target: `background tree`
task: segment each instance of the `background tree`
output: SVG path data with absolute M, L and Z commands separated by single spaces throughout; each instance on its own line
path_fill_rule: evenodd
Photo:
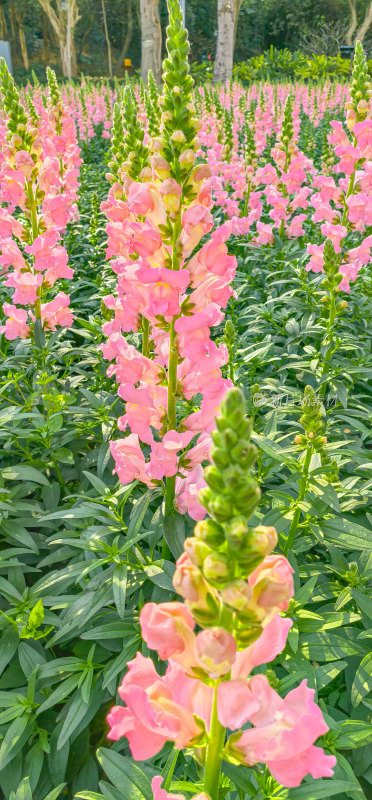
M 76 25 L 79 18 L 77 0 L 56 0 L 54 7 L 51 0 L 39 0 L 40 4 L 48 19 L 53 29 L 57 39 L 60 52 L 62 71 L 63 75 L 69 79 L 77 74 L 77 68 L 75 42 L 74 35 Z
M 362 13 L 358 12 L 360 8 L 360 4 L 358 4 L 359 8 L 357 8 L 356 0 L 348 0 L 349 12 L 350 15 L 349 20 L 349 27 L 345 38 L 346 44 L 355 46 L 358 40 L 364 43 L 366 35 L 372 23 L 372 2 L 369 2 L 366 8 L 362 9 Z
M 25 31 L 25 24 L 29 5 L 27 0 L 14 0 L 9 3 L 9 11 L 11 19 L 12 30 L 15 37 L 19 44 L 22 59 L 24 68 L 27 72 L 29 69 L 29 63 L 28 50 Z
M 322 17 L 313 28 L 301 34 L 299 42 L 299 48 L 308 53 L 318 55 L 337 56 L 340 50 L 340 46 L 345 44 L 348 27 L 348 23 L 340 20 L 332 21 L 327 21 Z
M 110 40 L 107 23 L 105 3 L 105 0 L 101 0 L 102 4 L 102 8 L 103 22 L 104 28 L 107 47 L 107 51 L 108 65 L 109 76 L 112 77 L 112 66 L 111 45 Z
M 238 17 L 242 2 L 242 0 L 218 0 L 217 5 L 217 18 L 218 28 L 215 64 L 213 82 L 223 82 L 231 77 L 232 73 L 235 41 Z
M 141 36 L 141 76 L 145 81 L 151 68 L 156 82 L 160 84 L 161 74 L 162 31 L 161 30 L 159 10 L 159 0 L 140 0 Z

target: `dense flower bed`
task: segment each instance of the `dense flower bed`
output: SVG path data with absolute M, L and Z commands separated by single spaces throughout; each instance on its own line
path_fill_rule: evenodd
M 162 90 L 153 83 L 111 88 L 88 81 L 59 88 L 51 70 L 46 88 L 29 85 L 20 93 L 2 64 L 0 247 L 1 280 L 0 457 L 0 789 L 6 800 L 54 800 L 58 795 L 91 800 L 205 798 L 368 798 L 371 791 L 371 605 L 370 472 L 371 364 L 371 86 L 362 47 L 357 46 L 351 85 L 259 84 L 194 87 L 188 69 L 188 44 L 177 0 L 169 0 L 170 21 Z

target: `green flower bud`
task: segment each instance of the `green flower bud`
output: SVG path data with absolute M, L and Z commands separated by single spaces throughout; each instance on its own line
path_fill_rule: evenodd
M 234 636 L 237 644 L 238 650 L 244 649 L 255 642 L 259 638 L 262 633 L 263 629 L 259 624 L 248 626 L 242 628 L 238 628 L 234 630 Z
M 212 551 L 210 547 L 206 543 L 195 537 L 190 537 L 185 539 L 184 546 L 185 551 L 188 555 L 191 560 L 196 566 L 201 567 L 203 564 L 206 558 Z
M 216 551 L 208 555 L 203 564 L 203 573 L 206 580 L 213 583 L 224 584 L 231 579 L 233 568 L 231 561 L 227 554 Z
M 211 465 L 204 469 L 204 477 L 206 482 L 210 488 L 217 492 L 223 493 L 225 490 L 225 483 L 223 475 L 219 469 L 215 466 Z
M 229 466 L 230 462 L 229 457 L 225 450 L 221 448 L 215 447 L 211 449 L 211 457 L 216 466 L 221 470 L 222 470 Z
M 230 547 L 235 550 L 240 548 L 245 541 L 248 532 L 248 528 L 247 523 L 245 517 L 241 516 L 236 516 L 225 525 L 226 538 Z
M 223 400 L 221 406 L 221 415 L 229 419 L 232 414 L 236 411 L 240 412 L 242 419 L 245 415 L 245 407 L 243 395 L 239 389 L 235 388 L 228 391 Z
M 239 551 L 239 556 L 238 563 L 242 573 L 245 575 L 251 572 L 260 564 L 264 557 L 272 552 L 277 543 L 278 539 L 276 529 L 271 526 L 259 526 L 254 529 L 251 529 L 245 538 Z
M 215 419 L 215 423 L 218 431 L 222 432 L 221 433 L 230 427 L 228 420 L 223 416 L 216 416 Z
M 239 496 L 235 498 L 235 506 L 239 512 L 244 513 L 248 518 L 251 516 L 259 501 L 260 500 L 261 492 L 258 486 L 254 488 Z
M 234 505 L 231 499 L 223 496 L 217 495 L 208 501 L 208 507 L 207 509 L 215 519 L 219 522 L 223 522 L 229 519 L 233 515 L 234 511 Z M 205 502 L 201 501 L 204 506 L 205 506 Z M 201 490 L 202 492 L 206 490 Z
M 194 531 L 194 535 L 211 546 L 217 547 L 223 544 L 225 537 L 223 526 L 211 519 L 206 519 L 197 523 Z
M 246 469 L 252 466 L 256 459 L 257 455 L 257 449 L 254 444 L 250 442 L 246 442 L 242 441 L 231 449 L 231 458 L 234 462 L 238 462 L 240 466 Z
M 228 451 L 230 451 L 238 441 L 238 437 L 236 433 L 230 428 L 226 429 L 221 435 L 222 440 L 224 448 Z

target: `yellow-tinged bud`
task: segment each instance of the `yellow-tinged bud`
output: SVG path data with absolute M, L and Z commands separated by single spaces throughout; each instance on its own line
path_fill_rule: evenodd
M 140 180 L 144 182 L 151 181 L 153 177 L 151 168 L 149 167 L 145 167 L 141 170 L 140 175 Z
M 247 582 L 243 580 L 235 580 L 230 583 L 221 590 L 221 597 L 224 603 L 236 611 L 242 611 L 247 607 L 252 598 L 253 593 L 251 588 Z
M 194 151 L 189 148 L 190 149 L 186 149 L 183 153 L 182 152 L 179 158 L 179 163 L 184 167 L 190 167 L 194 164 L 196 159 L 196 155 Z
M 232 569 L 231 561 L 226 554 L 215 551 L 207 556 L 203 564 L 203 573 L 206 580 L 215 583 L 224 583 L 231 577 Z
M 185 551 L 188 555 L 194 565 L 200 567 L 202 566 L 207 556 L 211 554 L 212 552 L 211 548 L 203 541 L 197 538 L 193 537 L 185 538 L 184 547 Z
M 182 130 L 175 130 L 171 135 L 171 140 L 176 143 L 183 144 L 186 140 L 186 138 Z

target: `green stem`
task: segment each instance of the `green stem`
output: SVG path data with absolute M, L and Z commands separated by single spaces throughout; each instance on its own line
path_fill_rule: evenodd
M 209 743 L 207 747 L 204 777 L 204 791 L 210 796 L 211 800 L 218 800 L 219 796 L 220 775 L 221 767 L 222 754 L 225 738 L 225 729 L 221 724 L 218 718 L 217 709 L 217 696 L 218 684 L 214 688 L 214 692 L 209 739 Z
M 247 191 L 245 199 L 242 216 L 246 216 L 248 211 L 249 202 L 251 190 L 251 181 L 248 181 L 247 186 Z
M 292 547 L 294 542 L 301 513 L 301 509 L 299 505 L 303 500 L 305 496 L 307 488 L 308 478 L 311 459 L 313 451 L 313 447 L 311 443 L 307 449 L 302 476 L 299 489 L 299 493 L 296 502 L 296 509 L 292 520 L 287 538 L 283 550 L 285 556 L 287 556 Z
M 335 321 L 336 313 L 336 297 L 334 289 L 331 290 L 330 297 L 331 301 L 330 306 L 329 320 L 328 321 L 327 326 L 329 345 L 325 354 L 324 358 L 322 371 L 321 376 L 321 381 L 329 373 L 330 365 L 330 361 L 332 353 L 333 335 L 333 330 Z M 325 383 L 320 389 L 319 396 L 322 401 L 324 400 L 326 385 L 325 387 Z
M 354 188 L 355 176 L 355 170 L 350 177 L 347 192 L 344 199 L 344 209 L 342 218 L 341 223 L 341 225 L 345 225 L 347 221 L 348 211 L 348 207 L 346 201 L 348 198 L 352 193 Z
M 149 321 L 144 317 L 142 317 L 142 353 L 145 357 L 149 358 Z
M 327 326 L 329 342 L 329 346 L 324 357 L 323 367 L 321 375 L 321 380 L 329 373 L 330 365 L 330 361 L 332 353 L 333 331 L 336 314 L 336 300 L 335 289 L 333 288 L 330 293 L 330 312 Z M 347 200 L 354 190 L 355 176 L 355 169 L 349 180 L 348 188 L 343 201 L 344 208 L 341 221 L 341 225 L 345 226 L 348 221 L 348 211 Z M 324 384 L 321 388 L 319 394 L 321 400 L 324 400 L 326 386 Z M 339 255 L 339 263 L 341 266 L 342 255 Z M 354 147 L 357 143 L 355 137 L 354 138 Z
M 64 496 L 64 488 L 65 486 L 63 476 L 57 460 L 54 456 L 52 459 L 56 473 L 58 482 L 60 486 L 62 496 Z
M 34 241 L 38 235 L 37 205 L 35 199 L 32 187 L 32 183 L 28 181 L 27 185 L 26 190 L 30 205 L 30 218 L 32 229 L 32 240 Z M 35 319 L 41 319 L 41 286 L 37 290 L 37 296 L 35 304 Z
M 168 421 L 167 426 L 168 430 L 176 430 L 176 398 L 178 353 L 176 347 L 176 343 L 175 320 L 173 319 L 170 325 L 170 345 L 168 371 L 168 390 L 167 413 Z M 175 494 L 175 486 L 176 476 L 170 476 L 166 480 L 165 514 L 172 512 Z

